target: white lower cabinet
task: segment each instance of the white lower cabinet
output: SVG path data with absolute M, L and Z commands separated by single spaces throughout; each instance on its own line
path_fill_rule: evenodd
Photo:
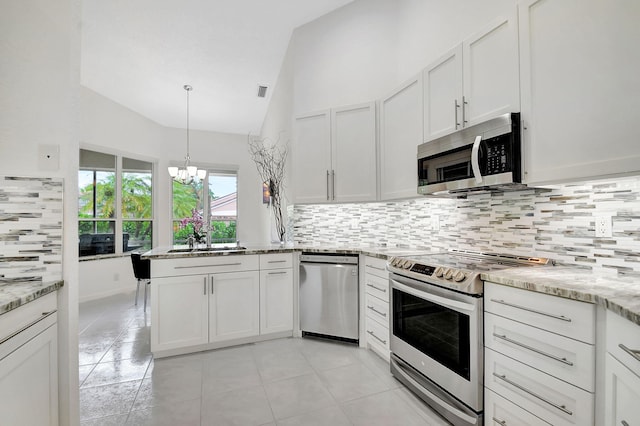
M 389 308 L 388 273 L 386 270 L 386 260 L 368 256 L 365 259 L 365 321 L 366 343 L 367 347 L 371 349 L 387 361 L 390 359 Z
M 211 282 L 209 296 L 209 342 L 214 342 L 255 336 L 260 333 L 259 315 L 260 301 L 259 303 L 260 294 L 259 271 L 254 271 L 216 274 L 210 277 Z
M 609 426 L 640 426 L 640 326 L 608 310 L 606 320 L 606 345 L 607 349 L 605 365 L 605 408 L 604 425 Z
M 484 289 L 485 311 L 484 317 L 486 421 L 502 425 L 522 424 L 593 425 L 595 421 L 595 372 L 596 366 L 595 331 L 595 305 L 487 282 Z
M 0 379 L 0 423 L 8 425 L 47 425 L 54 426 L 58 424 L 58 379 L 57 356 L 57 306 L 55 293 L 50 294 L 0 316 Z M 13 320 L 30 317 L 30 325 L 15 334 L 12 334 L 25 326 Z M 24 316 L 24 311 L 30 315 Z M 11 327 L 16 324 L 20 327 Z
M 261 335 L 275 334 L 282 335 L 293 331 L 293 256 L 290 252 L 261 255 L 220 256 L 176 259 L 162 259 L 152 262 L 151 307 L 151 350 L 156 357 L 178 354 L 259 340 Z M 162 273 L 169 276 L 155 276 Z M 207 272 L 190 275 L 194 272 Z
M 537 417 L 490 390 L 486 390 L 485 395 L 485 425 L 512 426 L 532 426 L 537 425 L 546 426 L 550 424 Z
M 292 269 L 274 269 L 276 270 L 260 271 L 260 334 L 265 334 L 278 332 L 289 331 L 293 329 L 293 273 Z

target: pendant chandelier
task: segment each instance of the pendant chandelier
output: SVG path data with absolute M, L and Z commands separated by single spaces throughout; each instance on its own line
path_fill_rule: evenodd
M 205 178 L 206 174 L 206 170 L 202 169 L 199 169 L 195 166 L 190 165 L 189 140 L 189 92 L 194 89 L 189 85 L 184 85 L 183 87 L 187 94 L 187 100 L 186 142 L 187 148 L 184 165 L 183 167 L 169 166 L 168 169 L 169 175 L 177 182 L 187 185 L 193 183 L 196 176 L 201 180 Z

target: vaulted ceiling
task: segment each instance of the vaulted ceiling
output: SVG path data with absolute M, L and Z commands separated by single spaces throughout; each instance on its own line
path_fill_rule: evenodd
M 273 88 L 294 29 L 348 3 L 353 0 L 82 0 L 82 17 L 81 83 L 86 87 L 164 126 L 186 127 L 186 93 L 182 85 L 189 84 L 194 88 L 190 95 L 190 128 L 196 129 L 245 134 L 249 132 L 258 133 L 263 122 Z M 268 86 L 266 98 L 258 98 L 258 85 Z

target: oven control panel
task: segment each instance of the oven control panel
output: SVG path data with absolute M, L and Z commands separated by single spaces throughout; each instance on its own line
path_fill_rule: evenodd
M 393 258 L 390 262 L 390 266 L 422 275 L 433 277 L 444 280 L 458 282 L 463 282 L 467 278 L 467 274 L 461 270 L 439 266 L 437 267 L 422 264 L 414 262 L 408 259 L 398 258 Z

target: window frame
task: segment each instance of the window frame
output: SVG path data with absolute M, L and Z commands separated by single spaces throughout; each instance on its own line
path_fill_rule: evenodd
M 239 167 L 235 165 L 212 165 L 191 163 L 200 169 L 204 169 L 207 173 L 204 179 L 209 186 L 209 179 L 210 175 L 234 175 L 236 179 L 236 208 L 235 231 L 235 240 L 238 241 L 239 219 L 239 184 L 240 178 Z M 168 176 L 171 190 L 169 211 L 170 222 L 169 226 L 170 236 L 171 245 L 178 245 L 174 239 L 174 223 L 182 219 L 174 217 L 173 212 L 173 178 Z M 203 213 L 203 219 L 204 223 L 211 224 L 211 212 L 210 205 L 212 200 L 207 189 L 204 194 L 203 206 L 209 206 Z M 181 166 L 185 165 L 179 163 L 171 162 L 170 165 Z M 207 234 L 211 235 L 211 229 Z M 216 242 L 211 243 L 216 245 Z
M 142 222 L 150 222 L 151 230 L 151 249 L 157 246 L 157 197 L 157 180 L 158 160 L 153 158 L 118 150 L 114 150 L 99 146 L 84 144 L 80 144 L 78 152 L 80 156 L 80 150 L 86 150 L 108 155 L 115 156 L 115 162 L 114 217 L 108 218 L 83 218 L 77 217 L 78 224 L 83 221 L 93 221 L 91 222 L 104 221 L 115 222 L 114 249 L 113 253 L 89 255 L 83 256 L 79 254 L 79 260 L 127 256 L 135 250 L 130 250 L 126 252 L 123 249 L 123 222 L 141 221 Z M 151 166 L 151 214 L 149 218 L 130 218 L 124 217 L 122 210 L 122 175 L 126 172 L 131 172 L 123 170 L 123 158 L 149 163 Z M 78 173 L 83 170 L 98 170 L 100 169 L 83 168 L 79 163 Z M 78 199 L 80 189 L 78 184 Z

